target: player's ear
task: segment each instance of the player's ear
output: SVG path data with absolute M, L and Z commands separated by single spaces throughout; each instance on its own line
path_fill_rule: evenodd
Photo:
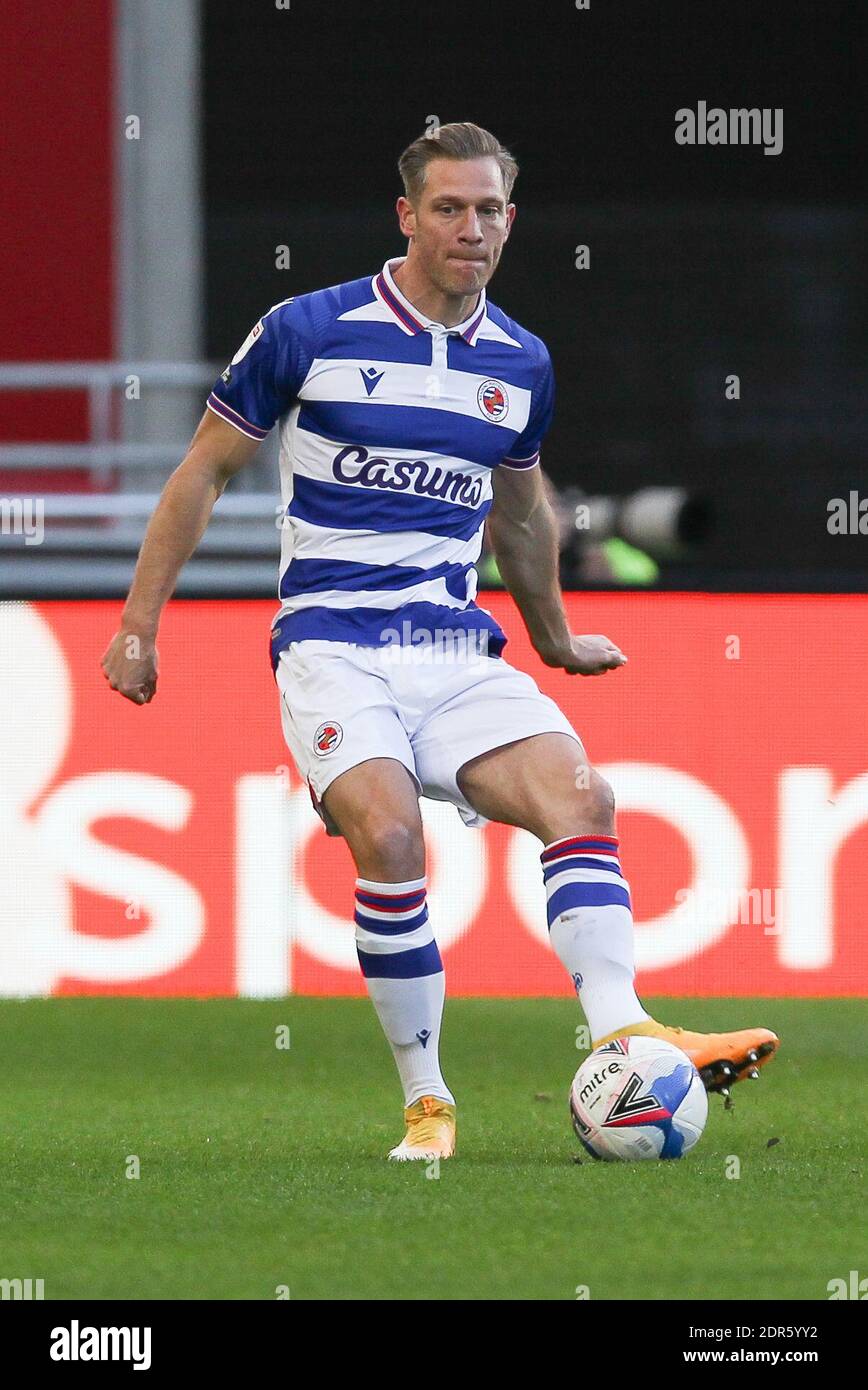
M 415 232 L 415 210 L 409 200 L 402 195 L 397 199 L 396 208 L 401 232 L 411 238 Z
M 508 239 L 516 213 L 516 204 L 508 203 L 506 209 L 506 227 L 504 240 Z

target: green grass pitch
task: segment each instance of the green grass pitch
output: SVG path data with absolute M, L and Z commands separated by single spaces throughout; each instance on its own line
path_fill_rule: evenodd
M 574 1161 L 582 1152 L 571 1131 L 565 1092 L 582 1055 L 575 1049 L 576 1005 L 572 1000 L 451 1000 L 444 1030 L 444 1071 L 459 1101 L 458 1156 L 429 1178 L 427 1164 L 387 1165 L 383 1155 L 401 1137 L 401 1103 L 390 1055 L 368 1001 L 290 998 L 276 1001 L 81 999 L 0 1002 L 0 1278 L 44 1278 L 46 1298 L 274 1299 L 283 1285 L 292 1299 L 572 1299 L 586 1285 L 591 1299 L 827 1299 L 827 1281 L 865 1268 L 864 1205 L 861 1177 L 865 1005 L 857 1001 L 649 1000 L 655 1016 L 690 1027 L 771 1026 L 782 1036 L 782 1050 L 757 1082 L 737 1085 L 731 1113 L 712 1096 L 708 1126 L 699 1147 L 678 1163 L 614 1165 Z M 276 1047 L 277 1028 L 289 1027 L 289 1049 Z M 140 1160 L 140 1177 L 126 1177 L 131 1154 Z

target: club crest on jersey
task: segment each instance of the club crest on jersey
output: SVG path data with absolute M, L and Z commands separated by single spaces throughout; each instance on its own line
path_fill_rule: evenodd
M 341 725 L 333 721 L 327 721 L 320 724 L 314 736 L 314 750 L 317 755 L 324 756 L 334 751 L 342 743 L 343 733 Z
M 478 388 L 477 399 L 480 410 L 486 418 L 495 422 L 501 422 L 506 416 L 509 409 L 509 400 L 506 390 L 499 382 L 492 380 L 487 380 Z

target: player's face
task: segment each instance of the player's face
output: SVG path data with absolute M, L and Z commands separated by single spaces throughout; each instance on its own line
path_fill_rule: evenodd
M 497 266 L 515 214 L 515 205 L 506 203 L 502 177 L 496 159 L 486 157 L 474 160 L 435 159 L 427 166 L 425 183 L 419 200 L 412 204 L 404 199 L 399 200 L 402 231 L 413 238 L 413 256 L 419 266 L 442 293 L 452 296 L 468 296 L 482 289 L 491 278 Z

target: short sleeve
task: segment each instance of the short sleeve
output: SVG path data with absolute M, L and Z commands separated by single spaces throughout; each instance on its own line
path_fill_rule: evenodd
M 529 469 L 539 463 L 541 442 L 551 426 L 554 407 L 554 375 L 550 357 L 546 348 L 542 344 L 540 362 L 531 396 L 531 402 L 527 425 L 511 446 L 509 454 L 503 458 L 500 466 L 516 470 Z
M 291 309 L 295 301 L 289 300 L 272 308 L 254 326 L 214 385 L 206 403 L 209 409 L 248 437 L 258 441 L 264 439 L 277 421 L 291 406 L 304 379 L 309 363 L 304 350 L 304 345 Z

